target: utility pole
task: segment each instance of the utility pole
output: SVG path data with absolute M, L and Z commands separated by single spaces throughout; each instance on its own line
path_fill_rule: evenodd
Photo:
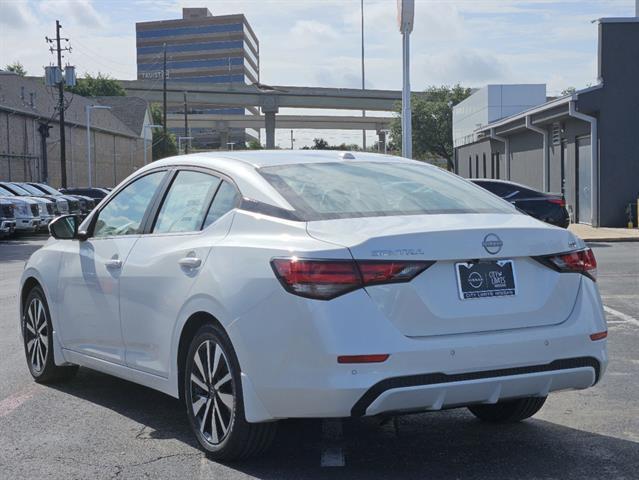
M 167 147 L 167 92 L 166 88 L 167 66 L 167 55 L 166 43 L 163 44 L 163 148 L 166 153 Z
M 187 92 L 184 92 L 184 137 L 186 138 L 190 138 L 189 136 L 188 125 L 188 113 L 187 96 Z M 189 154 L 189 143 L 189 139 L 185 145 L 185 154 Z
M 365 75 L 364 52 L 364 0 L 361 0 L 361 54 L 361 66 L 362 86 L 362 90 L 365 90 Z M 362 143 L 363 145 L 362 151 L 366 151 L 366 131 L 364 128 L 362 131 L 363 139 Z M 362 109 L 362 116 L 365 117 L 366 115 L 366 111 Z
M 295 140 L 293 134 L 293 129 L 291 129 L 290 134 L 291 150 L 294 148 L 294 142 Z
M 56 21 L 56 35 L 55 39 L 45 38 L 48 43 L 55 43 L 56 47 L 50 47 L 50 53 L 57 52 L 57 66 L 59 74 L 57 83 L 58 93 L 59 126 L 60 130 L 60 161 L 61 185 L 62 189 L 67 187 L 66 156 L 65 127 L 65 119 L 64 114 L 65 110 L 64 99 L 64 88 L 65 82 L 62 76 L 62 51 L 71 51 L 71 47 L 61 47 L 61 40 L 68 42 L 69 38 L 60 38 L 60 31 L 62 27 L 58 19 Z

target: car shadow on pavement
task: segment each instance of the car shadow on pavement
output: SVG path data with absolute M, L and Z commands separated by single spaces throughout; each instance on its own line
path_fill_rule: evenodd
M 257 478 L 273 480 L 328 477 L 362 479 L 416 478 L 551 479 L 635 478 L 639 468 L 639 443 L 580 430 L 537 419 L 510 425 L 491 425 L 480 422 L 464 409 L 402 416 L 386 421 L 378 417 L 342 420 L 343 437 L 327 442 L 322 439 L 322 420 L 285 420 L 279 423 L 277 437 L 271 449 L 264 455 L 239 462 L 227 463 L 222 467 Z M 135 437 L 146 440 L 175 439 L 197 449 L 181 402 L 159 392 L 122 380 L 82 368 L 74 381 L 54 387 L 60 391 L 110 409 L 144 426 Z M 340 448 L 346 461 L 344 467 L 320 467 L 322 450 Z M 216 471 L 217 464 L 210 462 L 212 472 Z M 544 408 L 553 408 L 551 398 Z M 147 448 L 154 448 L 151 441 Z

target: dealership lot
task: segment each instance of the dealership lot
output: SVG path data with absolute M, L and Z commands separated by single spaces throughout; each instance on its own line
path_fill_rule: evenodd
M 552 395 L 536 418 L 518 425 L 486 426 L 464 410 L 406 416 L 394 419 L 335 420 L 323 422 L 312 420 L 282 422 L 280 435 L 267 455 L 243 463 L 223 465 L 209 462 L 195 446 L 182 405 L 176 400 L 154 391 L 83 368 L 71 383 L 50 387 L 33 384 L 25 364 L 17 323 L 17 283 L 27 257 L 44 243 L 43 237 L 26 237 L 0 242 L 0 434 L 0 478 L 248 478 L 280 479 L 291 478 L 323 478 L 331 474 L 349 478 L 635 478 L 639 467 L 639 243 L 591 243 L 599 264 L 599 283 L 609 323 L 609 369 L 603 381 L 593 389 Z

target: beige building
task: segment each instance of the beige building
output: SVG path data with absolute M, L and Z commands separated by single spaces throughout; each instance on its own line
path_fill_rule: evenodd
M 96 99 L 66 93 L 65 97 L 68 107 L 65 111 L 65 122 L 67 182 L 68 186 L 88 186 L 86 107 L 94 105 L 112 106 L 112 109 L 91 109 L 91 150 L 93 186 L 112 187 L 144 164 L 144 125 L 151 123 L 146 101 L 137 98 L 119 97 L 111 103 L 107 97 Z M 46 86 L 40 77 L 22 77 L 0 70 L 0 180 L 19 181 L 45 181 L 56 188 L 61 186 L 60 163 L 60 141 L 57 109 L 57 90 Z M 44 139 L 40 132 L 42 124 L 50 124 L 49 137 Z M 147 141 L 148 161 L 151 161 L 151 142 Z

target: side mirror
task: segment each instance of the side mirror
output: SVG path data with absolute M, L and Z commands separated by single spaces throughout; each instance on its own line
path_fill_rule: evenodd
M 63 215 L 53 220 L 49 225 L 49 232 L 54 239 L 86 239 L 86 234 L 84 234 L 84 238 L 81 238 L 78 231 L 79 221 L 78 217 L 74 215 Z

